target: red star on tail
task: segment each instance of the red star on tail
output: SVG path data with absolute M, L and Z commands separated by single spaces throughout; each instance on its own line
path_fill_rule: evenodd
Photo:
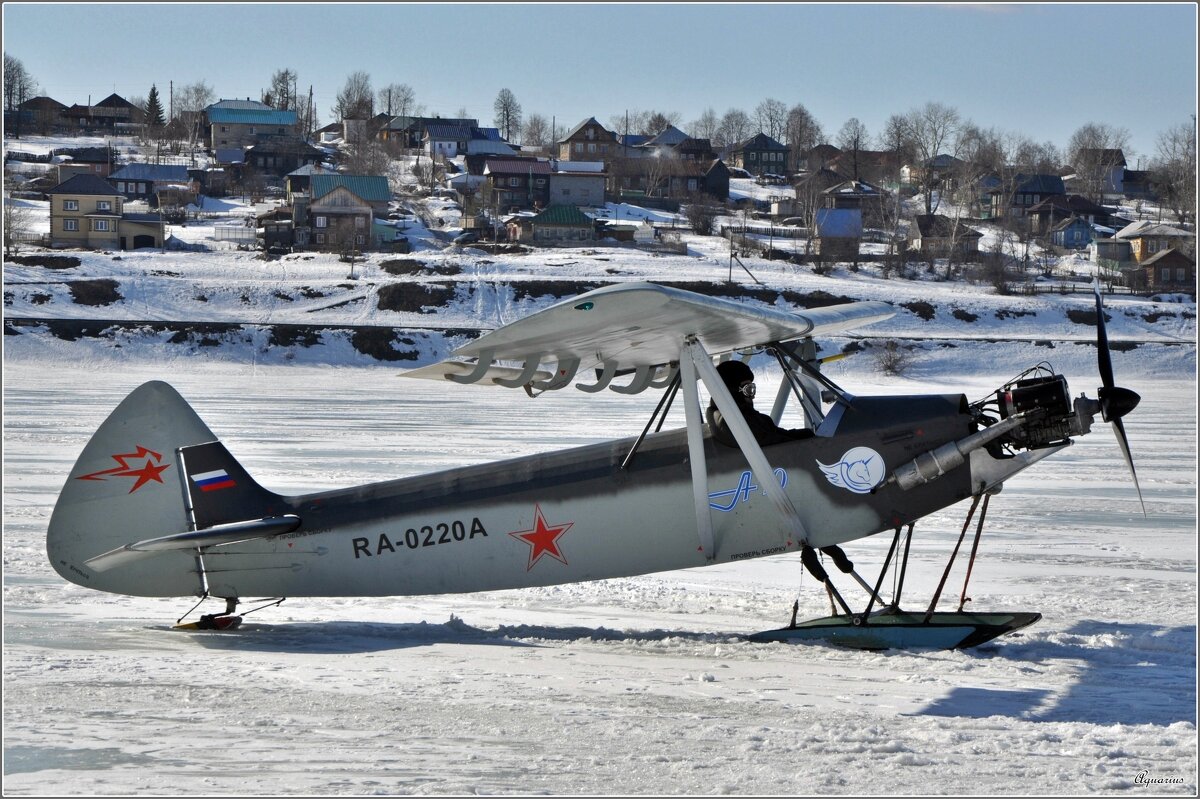
M 564 564 L 568 563 L 561 551 L 558 544 L 558 539 L 573 526 L 573 522 L 553 526 L 547 525 L 539 505 L 535 504 L 535 524 L 532 530 L 509 532 L 510 536 L 517 538 L 529 544 L 531 548 L 527 570 L 531 570 L 543 555 L 549 555 Z
M 84 475 L 76 478 L 82 480 L 95 480 L 102 481 L 110 477 L 130 477 L 137 478 L 128 493 L 132 493 L 151 480 L 162 483 L 161 473 L 169 468 L 170 464 L 160 464 L 163 456 L 138 444 L 136 452 L 117 454 L 110 456 L 120 465 L 111 469 L 99 471 Z M 142 466 L 136 469 L 130 466 L 129 459 L 144 459 Z

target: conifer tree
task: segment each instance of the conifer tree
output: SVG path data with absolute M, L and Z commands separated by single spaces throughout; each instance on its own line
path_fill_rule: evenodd
M 146 124 L 152 129 L 161 128 L 164 124 L 164 120 L 163 111 L 156 86 L 153 83 L 148 96 L 145 112 L 145 116 Z

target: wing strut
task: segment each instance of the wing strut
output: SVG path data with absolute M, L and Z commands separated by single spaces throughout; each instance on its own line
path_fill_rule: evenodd
M 782 519 L 785 544 L 788 548 L 796 546 L 798 537 L 800 545 L 809 543 L 807 533 L 797 511 L 785 491 L 773 489 L 777 482 L 772 468 L 732 397 L 712 364 L 711 358 L 699 341 L 691 336 L 681 349 L 681 369 L 690 365 L 689 374 L 683 374 L 683 386 L 689 393 L 685 408 L 693 415 L 688 417 L 689 448 L 691 457 L 698 516 L 703 502 L 703 519 L 708 519 L 708 498 L 706 473 L 701 473 L 701 481 L 696 479 L 697 460 L 703 460 L 703 448 L 693 443 L 693 427 L 695 427 L 695 440 L 702 445 L 699 412 L 699 403 L 694 381 L 697 374 L 704 382 L 751 468 L 752 473 L 760 486 L 772 486 L 766 493 Z M 695 457 L 698 449 L 701 458 Z
M 703 423 L 697 386 L 697 373 L 689 343 L 684 345 L 680 359 L 680 374 L 682 382 L 689 454 L 697 527 L 701 548 L 707 560 L 715 560 L 714 536 L 711 515 L 702 427 Z M 701 348 L 702 358 L 708 358 Z

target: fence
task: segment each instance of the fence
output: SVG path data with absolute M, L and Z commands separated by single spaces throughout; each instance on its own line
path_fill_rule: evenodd
M 213 239 L 220 242 L 254 243 L 256 240 L 256 229 L 243 224 L 233 225 L 214 225 Z

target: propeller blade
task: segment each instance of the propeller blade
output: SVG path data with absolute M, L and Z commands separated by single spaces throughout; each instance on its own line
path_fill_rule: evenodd
M 1098 280 L 1094 285 L 1097 317 L 1097 337 L 1098 365 L 1103 387 L 1108 388 L 1114 387 L 1114 381 L 1112 364 L 1107 337 L 1105 319 Z
M 1112 420 L 1112 425 L 1118 441 L 1121 450 L 1134 482 L 1142 509 L 1144 516 L 1148 516 L 1144 503 L 1130 451 L 1126 434 L 1123 424 L 1119 417 Z

